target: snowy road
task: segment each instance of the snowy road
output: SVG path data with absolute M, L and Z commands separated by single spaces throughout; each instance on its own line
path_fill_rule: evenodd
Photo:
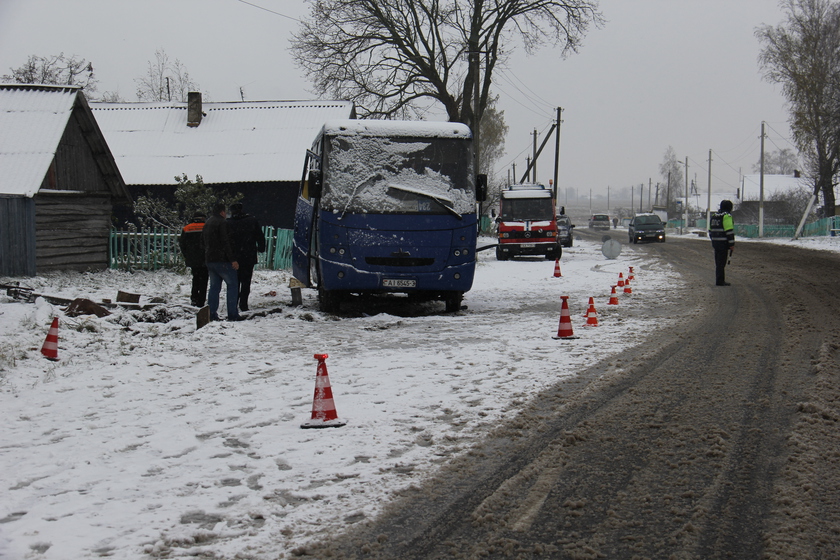
M 588 236 L 563 254 L 561 278 L 554 278 L 552 261 L 498 262 L 484 251 L 465 312 L 442 314 L 442 304 L 330 316 L 317 312 L 313 293 L 305 291 L 304 308 L 289 308 L 288 275 L 262 272 L 255 277 L 253 309 L 282 311 L 241 323 L 214 323 L 196 332 L 192 316 L 179 308 L 189 297 L 189 277 L 167 273 L 56 275 L 20 280 L 42 293 L 66 297 L 113 298 L 118 289 L 164 298 L 166 313 L 119 312 L 109 317 L 68 317 L 48 303 L 27 304 L 0 298 L 0 559 L 150 558 L 207 556 L 216 558 L 367 557 L 392 558 L 553 557 L 557 558 L 704 557 L 830 558 L 838 556 L 839 450 L 837 255 L 761 244 L 739 244 L 731 273 L 732 289 L 712 288 L 708 241 L 671 238 L 667 244 L 627 247 L 615 261 L 600 255 L 600 238 Z M 312 407 L 316 353 L 325 353 L 338 414 L 348 425 L 334 430 L 301 430 Z M 38 353 L 54 313 L 60 317 L 59 362 L 46 362 Z M 561 295 L 569 295 L 576 340 L 556 341 Z M 633 294 L 608 307 L 611 284 L 634 266 Z M 587 298 L 595 297 L 600 326 L 582 327 Z M 714 333 L 727 320 L 732 325 L 725 337 Z
M 118 289 L 141 294 L 141 304 L 156 296 L 168 303 L 151 312 L 123 311 L 107 317 L 67 317 L 62 310 L 43 301 L 31 304 L 0 297 L 0 558 L 78 559 L 210 556 L 218 558 L 287 558 L 305 549 L 306 544 L 374 517 L 393 498 L 430 478 L 442 464 L 463 455 L 492 429 L 524 408 L 539 391 L 578 373 L 604 357 L 618 355 L 676 316 L 684 289 L 679 274 L 661 258 L 630 250 L 614 261 L 605 259 L 597 242 L 582 242 L 564 253 L 561 278 L 553 277 L 554 262 L 539 259 L 497 263 L 491 251 L 481 252 L 475 285 L 463 301 L 469 308 L 454 315 L 443 313 L 443 305 L 380 307 L 374 315 L 351 311 L 337 317 L 318 313 L 313 291 L 304 290 L 304 307 L 292 308 L 286 273 L 259 272 L 252 291 L 252 311 L 281 311 L 240 323 L 213 323 L 197 331 L 191 314 L 180 307 L 189 301 L 189 276 L 165 273 L 58 274 L 19 280 L 39 293 L 69 298 L 114 299 Z M 338 415 L 348 425 L 334 430 L 301 430 L 312 409 L 317 353 L 325 353 Z M 620 306 L 607 306 L 612 284 L 633 265 L 636 273 L 632 296 L 622 296 Z M 38 353 L 54 315 L 60 317 L 58 362 L 49 362 Z M 561 295 L 568 295 L 575 340 L 557 341 Z M 595 299 L 600 326 L 582 327 L 589 296 Z
M 837 558 L 840 554 L 840 436 L 836 427 L 840 419 L 840 303 L 835 292 L 840 260 L 834 255 L 761 244 L 739 244 L 729 276 L 734 286 L 725 289 L 709 285 L 708 244 L 678 240 L 638 250 L 668 258 L 693 287 L 679 310 L 680 320 L 646 344 L 585 371 L 574 381 L 547 388 L 521 415 L 496 431 L 484 445 L 456 461 L 431 482 L 388 509 L 381 522 L 309 552 L 315 556 L 418 559 L 471 558 Z

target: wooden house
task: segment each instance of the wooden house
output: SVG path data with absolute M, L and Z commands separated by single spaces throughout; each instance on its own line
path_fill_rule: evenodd
M 57 270 L 87 271 L 108 268 L 108 243 L 114 203 L 129 204 L 129 195 L 114 159 L 80 88 L 72 86 L 23 85 L 0 85 L 0 277 L 29 276 Z
M 187 102 L 141 103 L 91 103 L 92 110 L 112 151 L 133 199 L 149 195 L 175 203 L 176 178 L 185 175 L 193 181 L 200 175 L 205 185 L 230 194 L 241 193 L 245 211 L 257 217 L 260 224 L 293 229 L 294 211 L 306 152 L 325 121 L 333 119 L 355 118 L 355 106 L 349 101 L 274 101 L 202 102 L 201 93 L 191 92 Z M 118 213 L 121 219 L 131 221 L 132 213 L 130 207 Z

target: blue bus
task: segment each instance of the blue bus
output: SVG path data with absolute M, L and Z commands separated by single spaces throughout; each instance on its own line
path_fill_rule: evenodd
M 293 276 L 307 287 L 317 287 L 320 310 L 327 312 L 339 312 L 341 303 L 353 295 L 402 293 L 419 300 L 444 300 L 447 312 L 460 310 L 464 293 L 472 287 L 476 262 L 477 202 L 486 198 L 486 176 L 475 176 L 472 135 L 466 124 L 442 122 L 372 120 L 338 120 L 325 123 L 306 156 L 296 209 L 293 257 Z

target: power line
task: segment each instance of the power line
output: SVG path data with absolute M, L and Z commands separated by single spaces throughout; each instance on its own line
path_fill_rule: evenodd
M 240 2 L 251 6 L 268 12 L 293 21 L 300 22 L 298 19 L 264 7 L 244 0 L 237 0 Z

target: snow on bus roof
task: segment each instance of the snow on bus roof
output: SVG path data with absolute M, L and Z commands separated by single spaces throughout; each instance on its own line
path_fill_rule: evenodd
M 328 120 L 323 127 L 323 133 L 330 135 L 388 136 L 417 138 L 430 137 L 459 138 L 472 138 L 471 128 L 461 123 L 451 122 L 380 120 L 350 119 Z

